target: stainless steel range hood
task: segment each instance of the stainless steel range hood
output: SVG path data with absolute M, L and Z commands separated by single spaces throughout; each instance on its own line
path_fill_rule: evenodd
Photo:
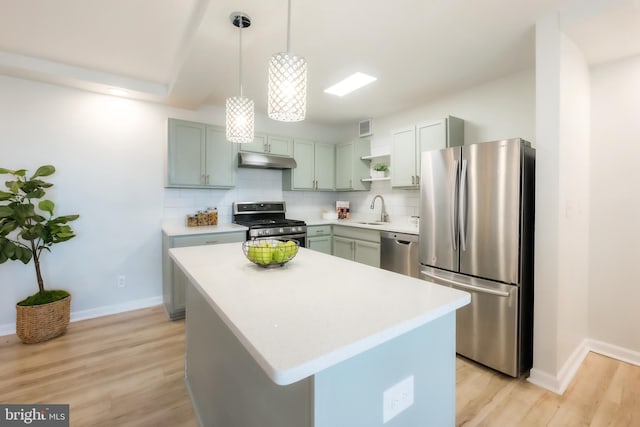
M 293 158 L 270 155 L 266 154 L 245 152 L 238 152 L 238 167 L 253 168 L 278 169 L 289 169 L 297 167 L 297 163 Z

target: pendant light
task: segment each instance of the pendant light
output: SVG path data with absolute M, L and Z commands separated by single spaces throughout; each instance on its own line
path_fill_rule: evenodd
M 290 50 L 290 32 L 291 0 L 288 0 L 287 35 L 287 51 L 274 54 L 270 59 L 268 77 L 268 116 L 273 119 L 286 122 L 304 121 L 306 111 L 307 67 L 306 60 L 301 56 L 293 54 Z
M 241 12 L 235 12 L 231 14 L 230 19 L 233 25 L 239 28 L 239 96 L 227 98 L 226 103 L 226 139 L 231 142 L 238 143 L 249 143 L 254 141 L 254 101 L 243 96 L 242 87 L 242 29 L 247 28 L 251 25 L 251 21 L 248 15 Z

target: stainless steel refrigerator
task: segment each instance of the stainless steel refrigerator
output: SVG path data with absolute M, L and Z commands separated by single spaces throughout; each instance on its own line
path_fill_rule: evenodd
M 516 377 L 529 371 L 532 365 L 533 317 L 533 259 L 535 152 L 529 143 L 520 138 L 480 143 L 422 153 L 420 187 L 420 278 L 469 292 L 471 296 L 471 303 L 457 311 L 457 352 L 461 355 L 509 375 Z

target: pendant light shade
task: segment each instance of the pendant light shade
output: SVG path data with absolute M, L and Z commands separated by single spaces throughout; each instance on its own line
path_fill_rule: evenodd
M 254 120 L 255 112 L 254 101 L 243 96 L 242 91 L 242 28 L 246 28 L 250 26 L 251 22 L 249 17 L 245 14 L 241 12 L 235 12 L 231 14 L 230 18 L 233 25 L 239 28 L 239 96 L 227 98 L 226 103 L 226 139 L 231 142 L 238 143 L 248 143 L 253 142 L 254 136 Z
M 295 54 L 290 51 L 290 29 L 291 1 L 288 0 L 287 37 L 287 51 L 274 54 L 270 59 L 268 75 L 268 116 L 274 120 L 292 122 L 304 120 L 306 113 L 307 67 L 306 60 L 301 56 Z
M 240 96 L 227 98 L 226 103 L 226 137 L 228 141 L 236 143 L 249 143 L 253 141 L 254 137 L 254 101 L 248 98 Z

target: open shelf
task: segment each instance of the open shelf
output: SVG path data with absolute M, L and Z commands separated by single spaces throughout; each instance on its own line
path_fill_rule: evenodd
M 361 160 L 369 160 L 377 158 L 388 157 L 390 156 L 390 153 L 382 153 L 384 154 L 374 155 L 363 156 L 362 155 Z
M 366 182 L 381 181 L 386 181 L 390 180 L 391 177 L 387 176 L 388 177 L 376 178 L 365 178 L 361 179 L 362 182 Z

